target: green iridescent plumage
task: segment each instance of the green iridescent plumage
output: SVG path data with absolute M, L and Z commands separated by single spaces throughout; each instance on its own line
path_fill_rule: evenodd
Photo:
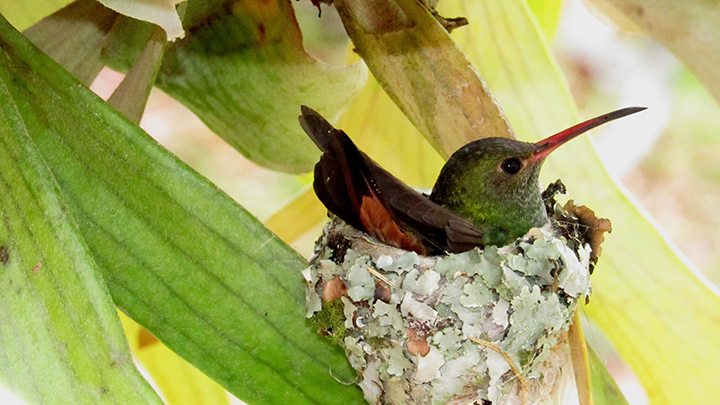
M 430 195 L 432 201 L 447 208 L 468 219 L 485 231 L 483 241 L 485 245 L 502 245 L 526 233 L 530 228 L 543 226 L 548 220 L 541 198 L 538 180 L 541 161 L 532 162 L 535 145 L 504 138 L 487 138 L 466 145 L 454 153 L 443 168 Z M 503 163 L 512 171 L 518 168 L 517 172 L 511 173 L 503 169 Z

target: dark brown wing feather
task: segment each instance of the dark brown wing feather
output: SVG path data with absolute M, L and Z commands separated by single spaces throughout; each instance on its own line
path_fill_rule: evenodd
M 374 236 L 382 242 L 423 254 L 449 252 L 461 252 L 482 245 L 483 230 L 470 221 L 435 203 L 411 188 L 381 167 L 357 148 L 344 132 L 336 129 L 320 115 L 304 105 L 299 120 L 304 130 L 324 153 L 315 168 L 314 188 L 318 197 L 329 210 L 349 224 Z
M 382 196 L 373 185 L 372 176 L 366 164 L 365 157 L 344 132 L 334 128 L 321 116 L 307 107 L 302 107 L 303 115 L 299 117 L 301 125 L 315 143 L 324 153 L 315 168 L 314 188 L 319 198 L 329 210 L 355 228 L 365 231 L 382 242 L 424 254 L 425 248 L 415 235 L 403 231 L 388 210 Z

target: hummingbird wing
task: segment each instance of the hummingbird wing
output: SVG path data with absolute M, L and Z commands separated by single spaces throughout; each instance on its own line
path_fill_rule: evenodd
M 365 154 L 361 152 L 344 132 L 336 129 L 319 114 L 306 106 L 301 106 L 302 114 L 299 118 L 300 124 L 308 135 L 323 152 L 320 160 L 315 167 L 314 189 L 318 197 L 329 210 L 349 224 L 372 235 L 382 242 L 422 254 L 465 251 L 482 244 L 483 230 L 476 226 L 472 222 L 433 202 L 407 185 L 385 170 Z
M 357 229 L 363 230 L 384 243 L 425 254 L 425 248 L 415 235 L 403 231 L 390 212 L 382 194 L 377 190 L 366 161 L 367 157 L 361 152 L 344 132 L 336 129 L 319 114 L 304 105 L 299 120 L 302 127 L 323 153 L 315 168 L 313 185 L 317 196 L 330 211 Z
M 432 201 L 427 197 L 411 188 L 371 160 L 370 169 L 378 189 L 383 191 L 390 210 L 396 219 L 407 228 L 411 229 L 420 236 L 430 252 L 436 254 L 445 252 L 458 253 L 466 251 L 478 246 L 483 247 L 484 230 L 477 226 L 469 220 L 446 208 Z

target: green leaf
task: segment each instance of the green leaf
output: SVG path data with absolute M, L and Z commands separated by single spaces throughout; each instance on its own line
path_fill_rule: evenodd
M 187 106 L 215 132 L 247 157 L 261 165 L 277 170 L 295 173 L 310 171 L 319 156 L 319 151 L 297 124 L 298 106 L 302 104 L 310 105 L 327 116 L 333 116 L 361 89 L 366 79 L 366 69 L 360 64 L 339 68 L 321 63 L 306 54 L 302 46 L 302 37 L 289 0 L 276 0 L 267 2 L 234 2 L 226 4 L 189 32 L 185 39 L 169 46 L 158 79 L 158 86 Z M 188 13 L 191 17 L 194 12 L 188 5 Z
M 550 181 L 560 177 L 568 187 L 571 196 L 613 221 L 613 231 L 603 246 L 603 255 L 593 277 L 593 295 L 591 303 L 585 308 L 588 315 L 607 335 L 644 384 L 652 401 L 663 403 L 709 403 L 714 399 L 716 371 L 720 362 L 720 353 L 717 349 L 720 302 L 717 295 L 700 280 L 655 227 L 607 174 L 587 138 L 575 140 L 554 153 L 543 168 L 543 180 Z M 521 139 L 532 140 L 541 139 L 578 121 L 566 84 L 521 1 L 455 2 L 445 13 L 473 16 L 469 29 L 456 31 L 456 39 L 485 79 L 502 106 Z M 479 38 L 490 39 L 480 43 Z
M 364 86 L 367 74 L 363 64 L 336 67 L 317 61 L 304 51 L 301 34 L 289 0 L 274 0 L 267 2 L 237 2 L 225 0 L 203 1 L 188 1 L 183 21 L 187 31 L 185 38 L 168 45 L 155 84 L 192 110 L 210 129 L 251 160 L 265 167 L 291 173 L 309 172 L 319 155 L 319 151 L 297 124 L 298 106 L 306 103 L 331 118 Z M 94 60 L 105 29 L 90 30 L 93 26 L 103 27 L 100 10 L 90 14 L 74 4 L 41 22 L 31 38 L 41 48 L 74 73 L 79 69 L 92 69 L 71 56 L 73 51 L 91 54 Z M 117 19 L 108 37 L 103 51 L 105 63 L 114 68 L 126 71 L 132 66 L 150 36 L 153 25 L 122 17 Z M 87 37 L 72 37 L 62 41 L 47 40 L 65 35 L 68 21 L 76 22 L 69 27 L 86 28 L 79 34 Z M 78 0 L 97 9 L 106 9 L 87 0 Z
M 15 103 L 25 126 L 53 174 L 64 199 L 94 257 L 117 305 L 172 349 L 239 398 L 252 403 L 359 403 L 363 397 L 356 387 L 342 385 L 335 380 L 351 381 L 354 377 L 341 350 L 317 335 L 305 320 L 303 282 L 300 272 L 307 262 L 224 194 L 165 150 L 140 129 L 84 87 L 7 24 L 0 19 L 3 65 L 8 72 L 6 104 Z
M 448 157 L 453 151 L 467 143 L 480 137 L 515 137 L 496 102 L 490 95 L 486 85 L 455 45 L 445 29 L 438 23 L 423 3 L 412 0 L 389 0 L 377 3 L 339 0 L 334 3 L 358 54 L 362 57 L 383 88 L 409 119 L 441 155 Z
M 4 383 L 31 403 L 104 403 L 161 404 L 160 399 L 135 369 L 113 303 L 87 247 L 78 232 L 77 227 L 60 197 L 56 184 L 45 162 L 29 136 L 23 103 L 14 99 L 16 88 L 26 85 L 18 81 L 12 43 L 3 31 L 0 56 L 0 195 L 0 210 L 3 219 L 0 231 L 0 366 Z M 0 24 L 4 31 L 8 31 L 8 23 L 2 20 Z
M 528 6 L 537 21 L 540 28 L 546 39 L 551 42 L 554 37 L 560 22 L 561 12 L 563 4 L 563 0 L 527 0 Z
M 173 43 L 168 47 L 157 81 L 159 87 L 188 107 L 212 130 L 248 158 L 263 166 L 291 173 L 309 172 L 318 158 L 320 152 L 297 124 L 298 106 L 304 103 L 330 117 L 335 116 L 340 110 L 362 87 L 366 80 L 366 70 L 362 63 L 340 68 L 322 63 L 306 54 L 302 45 L 302 37 L 289 0 L 274 0 L 267 2 L 222 2 L 213 8 L 196 1 L 189 3 L 185 19 L 188 33 L 184 40 Z
M 9 0 L 0 0 L 0 13 L 12 23 L 18 30 L 23 30 L 35 23 L 44 17 L 52 13 L 71 2 L 73 0 L 27 0 L 23 1 Z

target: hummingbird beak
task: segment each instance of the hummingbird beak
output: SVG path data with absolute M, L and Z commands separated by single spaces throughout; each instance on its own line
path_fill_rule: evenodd
M 530 159 L 533 162 L 538 162 L 543 160 L 553 151 L 566 142 L 591 129 L 603 124 L 631 114 L 639 112 L 646 109 L 646 107 L 627 107 L 587 120 L 540 141 L 534 144 L 535 149 Z

